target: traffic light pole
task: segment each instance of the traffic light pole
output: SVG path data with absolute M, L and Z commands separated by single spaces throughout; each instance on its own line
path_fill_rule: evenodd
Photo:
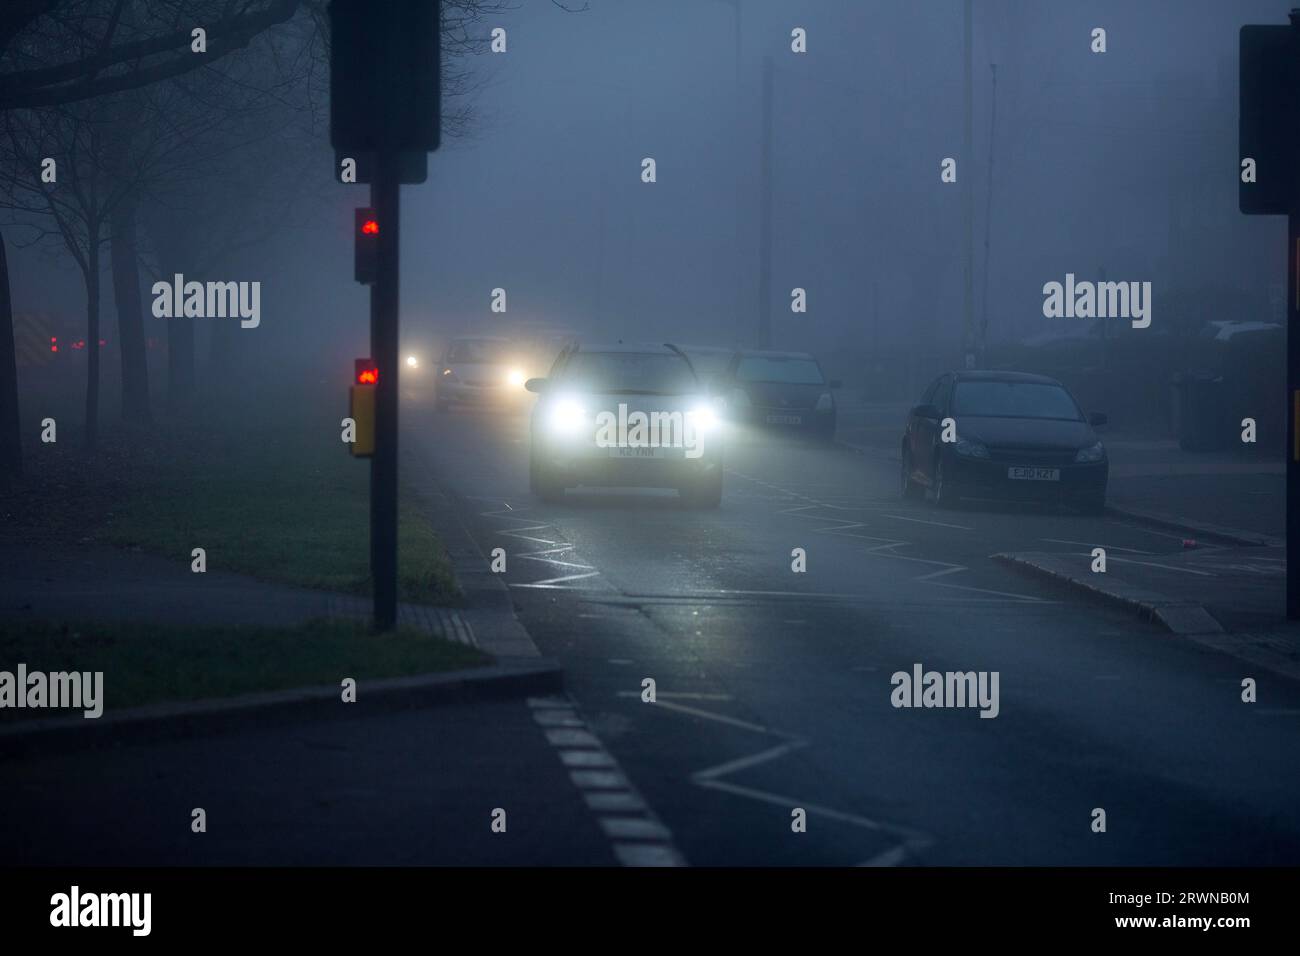
M 390 631 L 396 628 L 397 612 L 398 385 L 399 365 L 398 319 L 399 293 L 399 179 L 395 153 L 386 150 L 379 156 L 371 188 L 371 201 L 379 224 L 376 277 L 371 289 L 371 350 L 379 372 L 375 396 L 375 448 L 371 463 L 371 562 L 374 627 L 380 631 Z
M 1300 198 L 1294 202 L 1288 218 L 1287 389 L 1287 466 L 1286 483 L 1287 619 L 1300 621 Z
M 1293 179 L 1291 185 L 1291 199 L 1288 217 L 1287 272 L 1288 277 L 1287 322 L 1287 452 L 1286 552 L 1287 562 L 1286 590 L 1287 619 L 1300 621 L 1300 185 Z M 1292 57 L 1300 56 L 1300 9 L 1290 12 Z

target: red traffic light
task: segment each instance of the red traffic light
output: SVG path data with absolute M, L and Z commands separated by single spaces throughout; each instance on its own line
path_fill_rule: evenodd
M 378 263 L 378 244 L 379 224 L 375 209 L 367 207 L 355 209 L 354 258 L 354 266 L 355 280 L 363 284 L 371 284 L 375 281 Z
M 355 359 L 355 383 L 361 385 L 376 385 L 378 381 L 378 369 L 373 359 L 367 358 Z

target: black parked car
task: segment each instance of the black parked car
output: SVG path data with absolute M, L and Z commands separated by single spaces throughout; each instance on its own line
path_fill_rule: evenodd
M 902 492 L 905 497 L 922 498 L 928 488 L 939 505 L 950 505 L 960 498 L 1023 499 L 1068 503 L 1092 514 L 1104 510 L 1108 470 L 1107 454 L 1092 427 L 1105 424 L 1106 416 L 1098 413 L 1086 417 L 1069 391 L 1056 380 L 1040 375 L 1000 371 L 956 371 L 940 376 L 925 390 L 920 403 L 909 411 L 902 443 Z
M 832 390 L 841 387 L 838 380 L 827 380 L 817 360 L 808 353 L 742 350 L 734 354 L 725 371 L 713 380 L 713 391 L 724 400 L 728 421 L 766 428 L 797 430 L 827 440 L 833 438 L 836 422 L 836 407 Z

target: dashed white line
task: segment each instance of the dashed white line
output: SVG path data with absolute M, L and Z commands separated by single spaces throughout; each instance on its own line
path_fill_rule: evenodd
M 596 821 L 605 837 L 611 841 L 611 850 L 616 860 L 623 866 L 683 866 L 687 863 L 673 843 L 671 831 L 653 812 L 620 769 L 614 757 L 606 751 L 598 738 L 577 714 L 572 700 L 560 697 L 528 698 L 535 721 L 545 729 L 547 741 L 554 747 L 572 782 L 581 792 L 587 807 L 596 815 Z

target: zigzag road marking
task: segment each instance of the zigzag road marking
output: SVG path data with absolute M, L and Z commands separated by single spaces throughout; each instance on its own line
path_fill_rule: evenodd
M 857 865 L 864 866 L 895 866 L 934 844 L 933 837 L 912 828 L 870 818 L 801 799 L 727 781 L 729 775 L 780 759 L 810 745 L 806 739 L 769 727 L 699 708 L 657 699 L 653 706 L 702 718 L 781 740 L 777 745 L 691 773 L 690 779 L 697 786 L 789 809 L 801 807 L 809 814 L 887 835 L 899 841 L 895 845 Z
M 535 523 L 535 519 L 522 516 L 506 499 L 472 496 L 472 500 L 499 502 L 499 507 L 479 512 L 479 517 L 495 522 L 517 522 L 520 526 L 496 529 L 501 536 L 543 546 L 534 550 L 517 552 L 512 555 L 515 559 L 538 562 L 560 571 L 575 571 L 531 582 L 510 582 L 509 587 L 518 588 L 593 590 L 586 587 L 576 588 L 570 583 L 600 577 L 601 572 L 592 565 L 570 560 L 561 560 L 560 556 L 575 557 L 574 546 L 570 543 L 528 532 L 556 533 L 554 526 L 542 523 Z M 602 579 L 601 583 L 607 588 L 614 587 Z
M 813 532 L 880 542 L 877 546 L 867 548 L 864 552 L 884 558 L 939 566 L 941 570 L 912 578 L 912 582 L 923 582 L 934 586 L 986 593 L 1027 603 L 1055 603 L 1030 595 L 999 591 L 935 581 L 937 577 L 969 570 L 966 566 L 938 560 L 921 558 L 896 553 L 896 549 L 911 546 L 911 542 L 869 534 L 852 534 L 848 532 L 869 527 L 864 522 L 847 521 L 804 512 L 820 510 L 862 511 L 866 508 L 830 504 L 739 472 L 730 471 L 737 477 L 763 486 L 806 503 L 775 512 L 797 518 L 830 523 L 829 527 L 814 528 Z M 951 525 L 962 530 L 974 530 L 961 526 Z M 902 517 L 891 515 L 882 515 L 882 517 Z

